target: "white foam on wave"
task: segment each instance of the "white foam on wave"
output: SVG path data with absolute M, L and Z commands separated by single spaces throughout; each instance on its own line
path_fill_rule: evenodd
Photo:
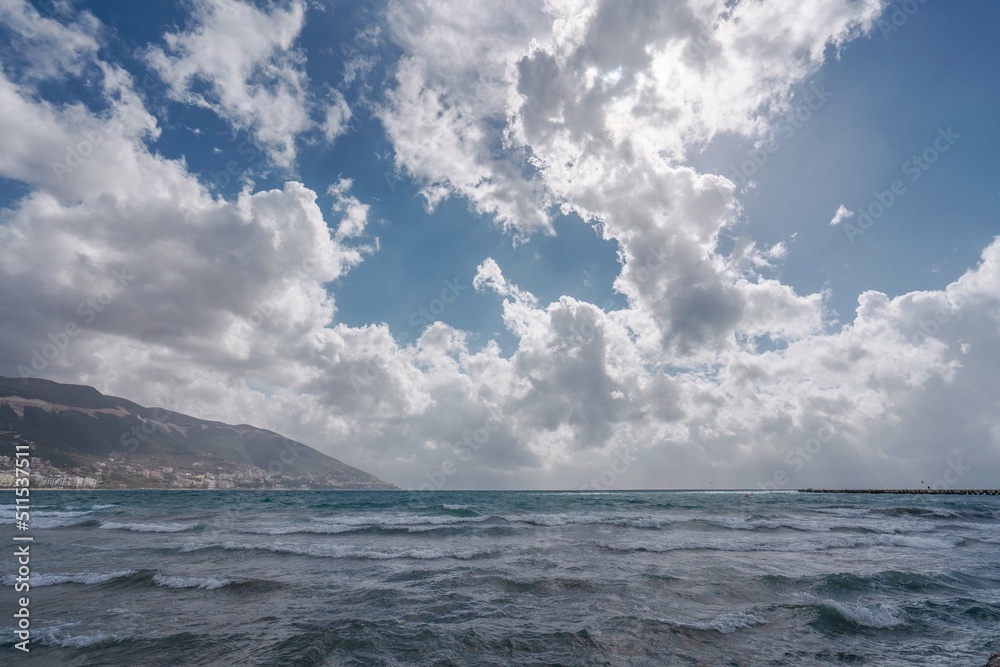
M 30 513 L 29 526 L 32 529 L 49 529 L 67 527 L 80 524 L 87 520 L 80 517 L 74 517 L 56 518 L 43 516 L 39 516 L 35 513 Z M 14 518 L 8 519 L 0 519 L 0 524 L 14 524 Z
M 443 504 L 442 508 L 447 511 L 452 511 L 469 510 L 471 506 L 460 504 Z
M 28 510 L 30 516 L 29 521 L 30 528 L 43 530 L 57 528 L 70 527 L 85 522 L 93 512 L 117 506 L 116 504 L 106 504 L 104 505 L 95 505 L 87 509 L 77 508 L 69 508 L 61 510 L 55 510 L 43 509 L 37 506 L 33 507 Z M 1 505 L 0 510 L 0 525 L 11 525 L 15 523 L 14 513 L 16 505 Z
M 97 644 L 122 641 L 123 637 L 100 632 L 92 634 L 76 635 L 69 635 L 63 628 L 58 627 L 54 628 L 43 628 L 37 631 L 37 638 L 33 640 L 46 645 L 67 648 L 83 648 Z
M 880 603 L 873 607 L 868 607 L 858 603 L 849 603 L 830 600 L 824 600 L 821 604 L 837 611 L 840 615 L 861 626 L 882 629 L 897 627 L 905 624 L 906 622 L 901 613 L 895 606 L 887 603 Z
M 787 552 L 791 553 L 821 551 L 830 549 L 855 547 L 866 542 L 863 538 L 852 539 L 843 538 L 834 540 L 760 541 L 727 539 L 713 541 L 701 539 L 687 539 L 658 542 L 596 542 L 597 546 L 617 552 L 638 552 L 665 553 L 675 551 L 689 551 L 702 550 L 728 552 L 751 552 L 755 551 L 772 552 Z
M 90 505 L 70 506 L 66 507 L 64 511 L 76 512 L 89 513 L 106 509 L 119 506 L 116 502 L 109 504 L 98 504 Z
M 750 533 L 738 539 L 721 534 L 716 537 L 701 535 L 679 537 L 675 534 L 660 540 L 597 542 L 598 547 L 620 552 L 642 552 L 661 553 L 690 550 L 703 550 L 729 552 L 755 551 L 792 553 L 821 551 L 846 548 L 881 547 L 895 547 L 921 549 L 944 549 L 956 547 L 964 541 L 960 536 L 943 536 L 935 537 L 904 535 L 842 535 L 827 533 L 820 533 L 815 535 L 797 537 L 785 536 L 762 536 L 754 538 Z
M 82 522 L 91 512 L 87 510 L 43 510 L 35 508 L 29 508 L 29 526 L 33 529 L 47 529 L 71 526 Z M 15 523 L 14 506 L 10 506 L 10 510 L 0 515 L 0 524 L 9 525 Z
M 246 527 L 236 527 L 235 531 L 246 534 L 255 534 L 279 536 L 300 533 L 325 534 L 335 534 L 347 532 L 351 532 L 364 529 L 364 527 L 332 524 L 332 525 L 269 525 Z
M 333 519 L 322 517 L 313 518 L 314 523 L 331 523 L 335 525 L 389 528 L 404 528 L 416 525 L 422 525 L 443 526 L 483 522 L 491 517 L 486 516 L 462 517 L 431 515 L 396 516 L 390 515 L 377 516 L 337 517 Z
M 631 516 L 625 516 L 614 514 L 577 514 L 555 513 L 549 514 L 533 513 L 531 514 L 507 515 L 500 517 L 509 522 L 550 527 L 572 525 L 615 525 L 625 527 L 648 528 L 660 528 L 674 523 L 671 519 L 649 515 Z
M 715 526 L 729 529 L 750 531 L 762 528 L 769 529 L 792 529 L 807 532 L 829 532 L 837 525 L 831 522 L 815 521 L 785 518 L 752 520 L 741 517 L 734 517 L 720 516 L 722 517 L 694 519 L 690 521 L 700 521 Z
M 322 543 L 245 543 L 228 541 L 220 544 L 216 543 L 188 544 L 181 551 L 194 551 L 211 548 L 220 548 L 228 550 L 258 551 L 323 558 L 349 558 L 379 560 L 406 559 L 432 560 L 450 558 L 466 560 L 490 555 L 492 551 L 480 549 L 451 549 L 410 547 L 393 549 Z
M 892 535 L 888 536 L 881 536 L 880 542 L 888 546 L 895 546 L 919 549 L 946 549 L 956 547 L 964 541 L 963 537 L 955 536 L 944 536 L 934 537 L 903 535 Z
M 498 518 L 510 523 L 519 523 L 538 526 L 553 527 L 579 524 L 588 525 L 594 524 L 656 529 L 672 524 L 675 520 L 651 515 L 632 516 L 616 514 L 553 514 L 531 513 L 495 517 L 484 515 L 467 517 L 432 515 L 393 515 L 383 514 L 328 517 L 311 517 L 308 523 L 264 524 L 258 525 L 246 524 L 233 526 L 234 531 L 245 534 L 288 535 L 299 533 L 320 534 L 335 534 L 374 529 L 407 531 L 412 533 L 425 532 L 443 528 L 455 527 L 459 528 L 470 527 Z M 468 505 L 441 505 L 446 509 L 456 510 L 469 509 Z
M 936 531 L 937 527 L 931 523 L 924 521 L 893 521 L 863 517 L 852 519 L 837 518 L 803 519 L 788 517 L 779 517 L 767 519 L 753 519 L 731 516 L 720 516 L 720 517 L 684 519 L 681 523 L 703 523 L 732 530 L 751 531 L 759 529 L 769 529 L 773 530 L 788 529 L 804 532 L 819 533 L 828 533 L 834 531 L 855 531 L 862 530 L 874 533 L 887 534 L 897 534 L 913 532 L 923 533 Z
M 32 574 L 30 578 L 30 586 L 35 587 L 41 587 L 73 583 L 78 584 L 92 585 L 105 583 L 117 579 L 130 576 L 136 573 L 136 570 L 129 569 L 105 573 L 48 574 Z M 16 581 L 14 575 L 5 575 L 3 579 L 4 586 L 13 586 Z
M 621 518 L 613 520 L 612 523 L 627 527 L 650 528 L 661 528 L 671 524 L 672 521 L 664 518 L 648 516 L 641 516 L 633 518 Z
M 698 630 L 713 630 L 725 634 L 730 634 L 740 629 L 768 623 L 764 618 L 748 611 L 738 611 L 725 613 L 707 622 L 685 622 L 681 625 Z
M 236 580 L 225 578 L 199 577 L 179 576 L 156 574 L 153 578 L 154 583 L 160 586 L 181 589 L 193 588 L 205 590 L 212 590 L 224 587 L 236 582 Z
M 377 515 L 364 515 L 360 516 L 330 517 L 311 517 L 309 523 L 271 525 L 241 525 L 234 528 L 237 532 L 248 534 L 287 535 L 298 533 L 325 534 L 335 534 L 373 529 L 394 530 L 406 530 L 410 532 L 419 532 L 447 527 L 481 523 L 489 519 L 489 516 L 461 517 L 425 515 L 405 516 Z
M 107 522 L 100 525 L 101 529 L 116 530 L 125 530 L 137 532 L 145 532 L 168 533 L 190 531 L 202 526 L 198 523 L 127 523 Z
M 36 510 L 32 512 L 33 516 L 39 516 L 51 518 L 74 518 L 86 515 L 91 513 L 91 510 Z

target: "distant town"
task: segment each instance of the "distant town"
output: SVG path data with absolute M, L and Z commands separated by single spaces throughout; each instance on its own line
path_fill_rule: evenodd
M 30 457 L 30 487 L 34 489 L 279 489 L 358 488 L 358 483 L 346 483 L 331 476 L 311 475 L 297 476 L 273 474 L 256 466 L 217 458 L 210 455 L 194 462 L 160 461 L 121 455 L 95 459 L 82 465 L 59 467 L 40 457 Z M 0 489 L 15 488 L 14 457 L 0 455 Z

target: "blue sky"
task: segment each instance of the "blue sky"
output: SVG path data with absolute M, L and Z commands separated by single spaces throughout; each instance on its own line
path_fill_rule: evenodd
M 999 61 L 1000 48 L 989 31 L 1000 10 L 990 3 L 927 3 L 896 30 L 877 28 L 867 37 L 854 41 L 812 79 L 833 93 L 827 102 L 772 155 L 754 176 L 758 187 L 743 198 L 746 223 L 753 236 L 769 243 L 787 240 L 793 232 L 797 236 L 780 271 L 781 278 L 803 291 L 832 290 L 831 304 L 844 319 L 852 317 L 859 293 L 872 288 L 894 296 L 916 289 L 940 289 L 974 265 L 982 248 L 996 235 L 1000 188 L 994 148 L 1000 143 L 1000 131 L 994 119 L 1000 96 L 987 63 Z M 951 127 L 963 137 L 867 233 L 852 245 L 843 230 L 827 225 L 841 203 L 854 210 L 871 202 L 876 189 L 883 190 L 900 176 L 902 164 L 931 145 L 941 127 Z M 728 141 L 730 149 L 704 162 L 728 175 L 752 144 Z M 891 11 L 882 19 L 891 26 Z
M 989 30 L 1000 9 L 986 2 L 955 6 L 930 1 L 895 27 L 890 8 L 869 36 L 855 40 L 811 79 L 833 93 L 821 109 L 793 133 L 753 176 L 757 187 L 743 196 L 744 215 L 740 229 L 761 242 L 776 243 L 797 235 L 776 275 L 801 291 L 831 290 L 830 306 L 844 319 L 852 317 L 860 293 L 871 288 L 895 296 L 916 289 L 940 289 L 969 268 L 995 233 L 1000 188 L 992 149 L 1000 139 L 995 117 L 1000 91 L 986 83 L 984 64 L 1000 60 L 1000 49 Z M 481 259 L 493 255 L 511 279 L 547 302 L 566 294 L 598 304 L 624 302 L 611 286 L 619 268 L 613 242 L 604 241 L 576 216 L 559 217 L 554 238 L 539 234 L 515 248 L 510 237 L 456 196 L 429 214 L 418 197 L 419 186 L 393 168 L 391 147 L 377 118 L 359 108 L 347 133 L 333 146 L 304 146 L 295 171 L 272 170 L 260 160 L 239 167 L 263 187 L 278 185 L 291 175 L 317 185 L 345 177 L 354 179 L 356 192 L 371 205 L 381 249 L 336 285 L 339 320 L 352 325 L 386 321 L 395 333 L 416 337 L 421 332 L 409 322 L 413 313 L 435 298 L 449 278 L 469 286 Z M 313 87 L 342 87 L 345 61 L 360 51 L 378 58 L 369 83 L 368 104 L 377 104 L 399 50 L 387 42 L 374 47 L 353 39 L 358 31 L 377 22 L 382 7 L 339 3 L 320 11 L 313 9 L 300 37 Z M 214 180 L 250 134 L 233 130 L 208 111 L 165 101 L 156 86 L 147 91 L 151 102 L 165 106 L 164 134 L 154 146 L 166 156 L 186 158 L 192 170 Z M 827 224 L 841 202 L 852 209 L 871 203 L 875 189 L 888 187 L 906 160 L 930 145 L 940 127 L 952 127 L 964 138 L 881 219 L 873 232 L 851 245 L 844 232 Z M 189 18 L 183 6 L 166 4 L 141 9 L 128 2 L 107 2 L 90 9 L 115 32 L 112 46 L 137 78 L 155 77 L 134 54 Z M 494 298 L 463 291 L 461 305 L 440 314 L 442 321 L 479 335 L 481 343 L 496 337 L 509 356 L 515 345 L 501 322 L 501 308 Z M 697 163 L 729 176 L 754 143 L 719 137 Z M 218 191 L 231 196 L 240 190 L 236 179 Z M 358 98 L 363 93 L 357 85 L 345 87 Z
M 0 44 L 9 107 L 7 144 L 21 146 L 0 163 L 0 204 L 6 230 L 7 317 L 1 371 L 83 382 L 147 402 L 167 402 L 203 416 L 260 422 L 403 485 L 419 486 L 439 463 L 455 457 L 460 434 L 493 417 L 505 425 L 489 450 L 447 481 L 455 486 L 579 486 L 624 447 L 649 446 L 647 460 L 615 485 L 756 485 L 787 465 L 787 453 L 824 423 L 839 423 L 837 454 L 800 475 L 801 485 L 843 477 L 863 465 L 875 482 L 933 473 L 959 452 L 914 443 L 902 418 L 923 400 L 996 394 L 961 371 L 992 334 L 980 330 L 990 294 L 956 302 L 996 237 L 1000 184 L 996 166 L 999 46 L 991 33 L 1000 9 L 990 2 L 775 2 L 659 7 L 638 1 L 617 13 L 601 2 L 502 9 L 475 4 L 196 1 L 181 3 L 10 3 Z M 150 268 L 73 347 L 41 365 L 25 363 L 115 263 Z M 31 155 L 63 157 L 88 130 L 107 138 L 79 170 L 55 179 Z M 996 466 L 1000 435 L 985 399 L 964 454 Z M 850 234 L 862 211 L 899 178 L 906 188 L 863 235 Z M 957 137 L 916 180 L 905 166 L 943 135 Z M 937 301 L 948 305 L 947 333 L 917 336 Z M 829 95 L 788 133 L 780 124 L 818 89 Z M 745 179 L 737 171 L 754 150 L 767 158 Z M 26 256 L 53 263 L 50 271 L 25 272 Z M 321 267 L 315 275 L 289 277 L 304 261 Z M 346 111 L 350 118 L 327 126 L 324 114 Z M 830 223 L 841 205 L 854 216 Z M 262 306 L 267 321 L 246 325 Z M 699 34 L 708 46 L 690 54 Z
M 577 216 L 561 216 L 556 223 L 556 236 L 538 235 L 515 247 L 512 235 L 493 225 L 488 217 L 475 214 L 461 198 L 452 198 L 429 213 L 418 195 L 419 186 L 393 167 L 391 145 L 369 107 L 382 103 L 376 89 L 385 85 L 398 50 L 390 42 L 372 46 L 354 35 L 379 21 L 381 3 L 366 6 L 341 3 L 313 9 L 298 41 L 307 57 L 306 69 L 314 88 L 342 88 L 358 105 L 349 129 L 334 145 L 304 145 L 294 170 L 271 169 L 261 150 L 248 160 L 238 152 L 239 145 L 253 141 L 249 132 L 235 131 L 208 111 L 166 100 L 156 84 L 145 91 L 151 103 L 163 108 L 163 134 L 153 147 L 168 157 L 182 158 L 221 194 L 232 197 L 242 188 L 238 178 L 226 173 L 227 164 L 236 158 L 238 174 L 253 178 L 258 187 L 278 187 L 287 178 L 298 178 L 308 184 L 317 184 L 321 205 L 328 208 L 331 200 L 321 192 L 322 185 L 345 177 L 354 180 L 354 192 L 370 205 L 381 249 L 354 271 L 330 287 L 337 294 L 338 320 L 354 326 L 386 322 L 395 335 L 413 340 L 421 334 L 427 318 L 419 312 L 440 295 L 447 279 L 469 289 L 462 292 L 460 305 L 441 312 L 437 319 L 476 334 L 476 348 L 495 338 L 510 356 L 516 343 L 503 326 L 500 304 L 489 295 L 477 294 L 470 287 L 480 261 L 491 255 L 502 262 L 512 279 L 528 286 L 545 302 L 566 294 L 597 303 L 624 304 L 624 299 L 611 288 L 619 268 L 614 244 L 603 239 Z M 104 24 L 117 27 L 112 48 L 140 83 L 157 79 L 136 54 L 166 31 L 184 26 L 189 16 L 182 5 L 159 5 L 150 11 L 127 2 L 108 2 L 90 9 Z M 360 54 L 375 56 L 378 62 L 365 84 L 343 85 L 344 63 Z

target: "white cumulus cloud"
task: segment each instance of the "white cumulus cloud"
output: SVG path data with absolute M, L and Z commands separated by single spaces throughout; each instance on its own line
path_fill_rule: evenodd
M 348 176 L 312 187 L 295 181 L 226 199 L 212 193 L 183 161 L 168 159 L 149 149 L 160 128 L 123 70 L 89 56 L 104 109 L 47 101 L 26 82 L 0 73 L 0 176 L 22 183 L 27 192 L 3 211 L 0 256 L 0 374 L 17 375 L 21 369 L 205 417 L 256 424 L 289 435 L 404 486 L 491 487 L 580 487 L 625 449 L 638 460 L 616 482 L 631 487 L 755 486 L 785 472 L 788 485 L 912 485 L 914 479 L 936 479 L 952 457 L 975 466 L 962 483 L 988 485 L 1000 460 L 1000 357 L 1000 240 L 985 248 L 978 264 L 944 289 L 894 295 L 865 291 L 850 322 L 832 321 L 822 292 L 802 294 L 771 275 L 787 255 L 787 244 L 761 245 L 748 238 L 723 251 L 717 239 L 734 225 L 740 205 L 732 182 L 687 164 L 688 153 L 720 134 L 765 138 L 791 98 L 830 55 L 870 29 L 883 4 L 877 1 L 731 2 L 574 1 L 496 5 L 398 1 L 388 5 L 386 35 L 402 53 L 376 112 L 392 145 L 396 168 L 416 179 L 430 208 L 446 197 L 462 197 L 522 241 L 551 232 L 554 213 L 575 213 L 617 246 L 621 268 L 614 285 L 626 305 L 609 310 L 566 295 L 546 302 L 505 276 L 500 262 L 484 257 L 474 276 L 461 276 L 427 304 L 401 304 L 418 312 L 460 307 L 467 287 L 495 293 L 516 346 L 509 351 L 442 322 L 432 322 L 410 341 L 395 337 L 386 324 L 350 326 L 337 319 L 337 283 L 378 247 L 368 233 L 370 212 Z M 296 138 L 311 127 L 308 82 L 295 46 L 305 15 L 301 2 L 259 9 L 230 0 L 196 4 L 193 24 L 148 53 L 177 99 L 205 106 L 252 132 L 280 165 L 294 160 Z M 33 366 L 36 351 L 72 321 L 81 330 L 58 356 Z M 68 165 L 67 150 L 92 136 L 86 167 Z M 334 137 L 349 116 L 339 109 L 324 117 Z M 84 44 L 94 27 L 62 22 Z M 332 209 L 320 209 L 317 189 L 332 197 Z M 74 67 L 64 63 L 46 75 L 63 77 Z
M 830 225 L 835 226 L 839 224 L 844 220 L 852 217 L 856 214 L 854 211 L 847 209 L 845 205 L 841 204 L 837 209 L 833 217 L 830 222 Z

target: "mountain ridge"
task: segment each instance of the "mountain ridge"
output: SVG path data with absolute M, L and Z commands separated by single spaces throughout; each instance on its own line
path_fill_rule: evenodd
M 38 480 L 44 487 L 44 471 L 50 470 L 49 479 L 94 480 L 94 488 L 333 488 L 354 489 L 398 487 L 276 432 L 246 424 L 231 425 L 221 421 L 202 419 L 160 407 L 145 407 L 125 398 L 105 395 L 92 386 L 60 383 L 40 378 L 13 378 L 0 376 L 0 440 L 28 441 L 33 444 L 32 456 L 37 458 Z

